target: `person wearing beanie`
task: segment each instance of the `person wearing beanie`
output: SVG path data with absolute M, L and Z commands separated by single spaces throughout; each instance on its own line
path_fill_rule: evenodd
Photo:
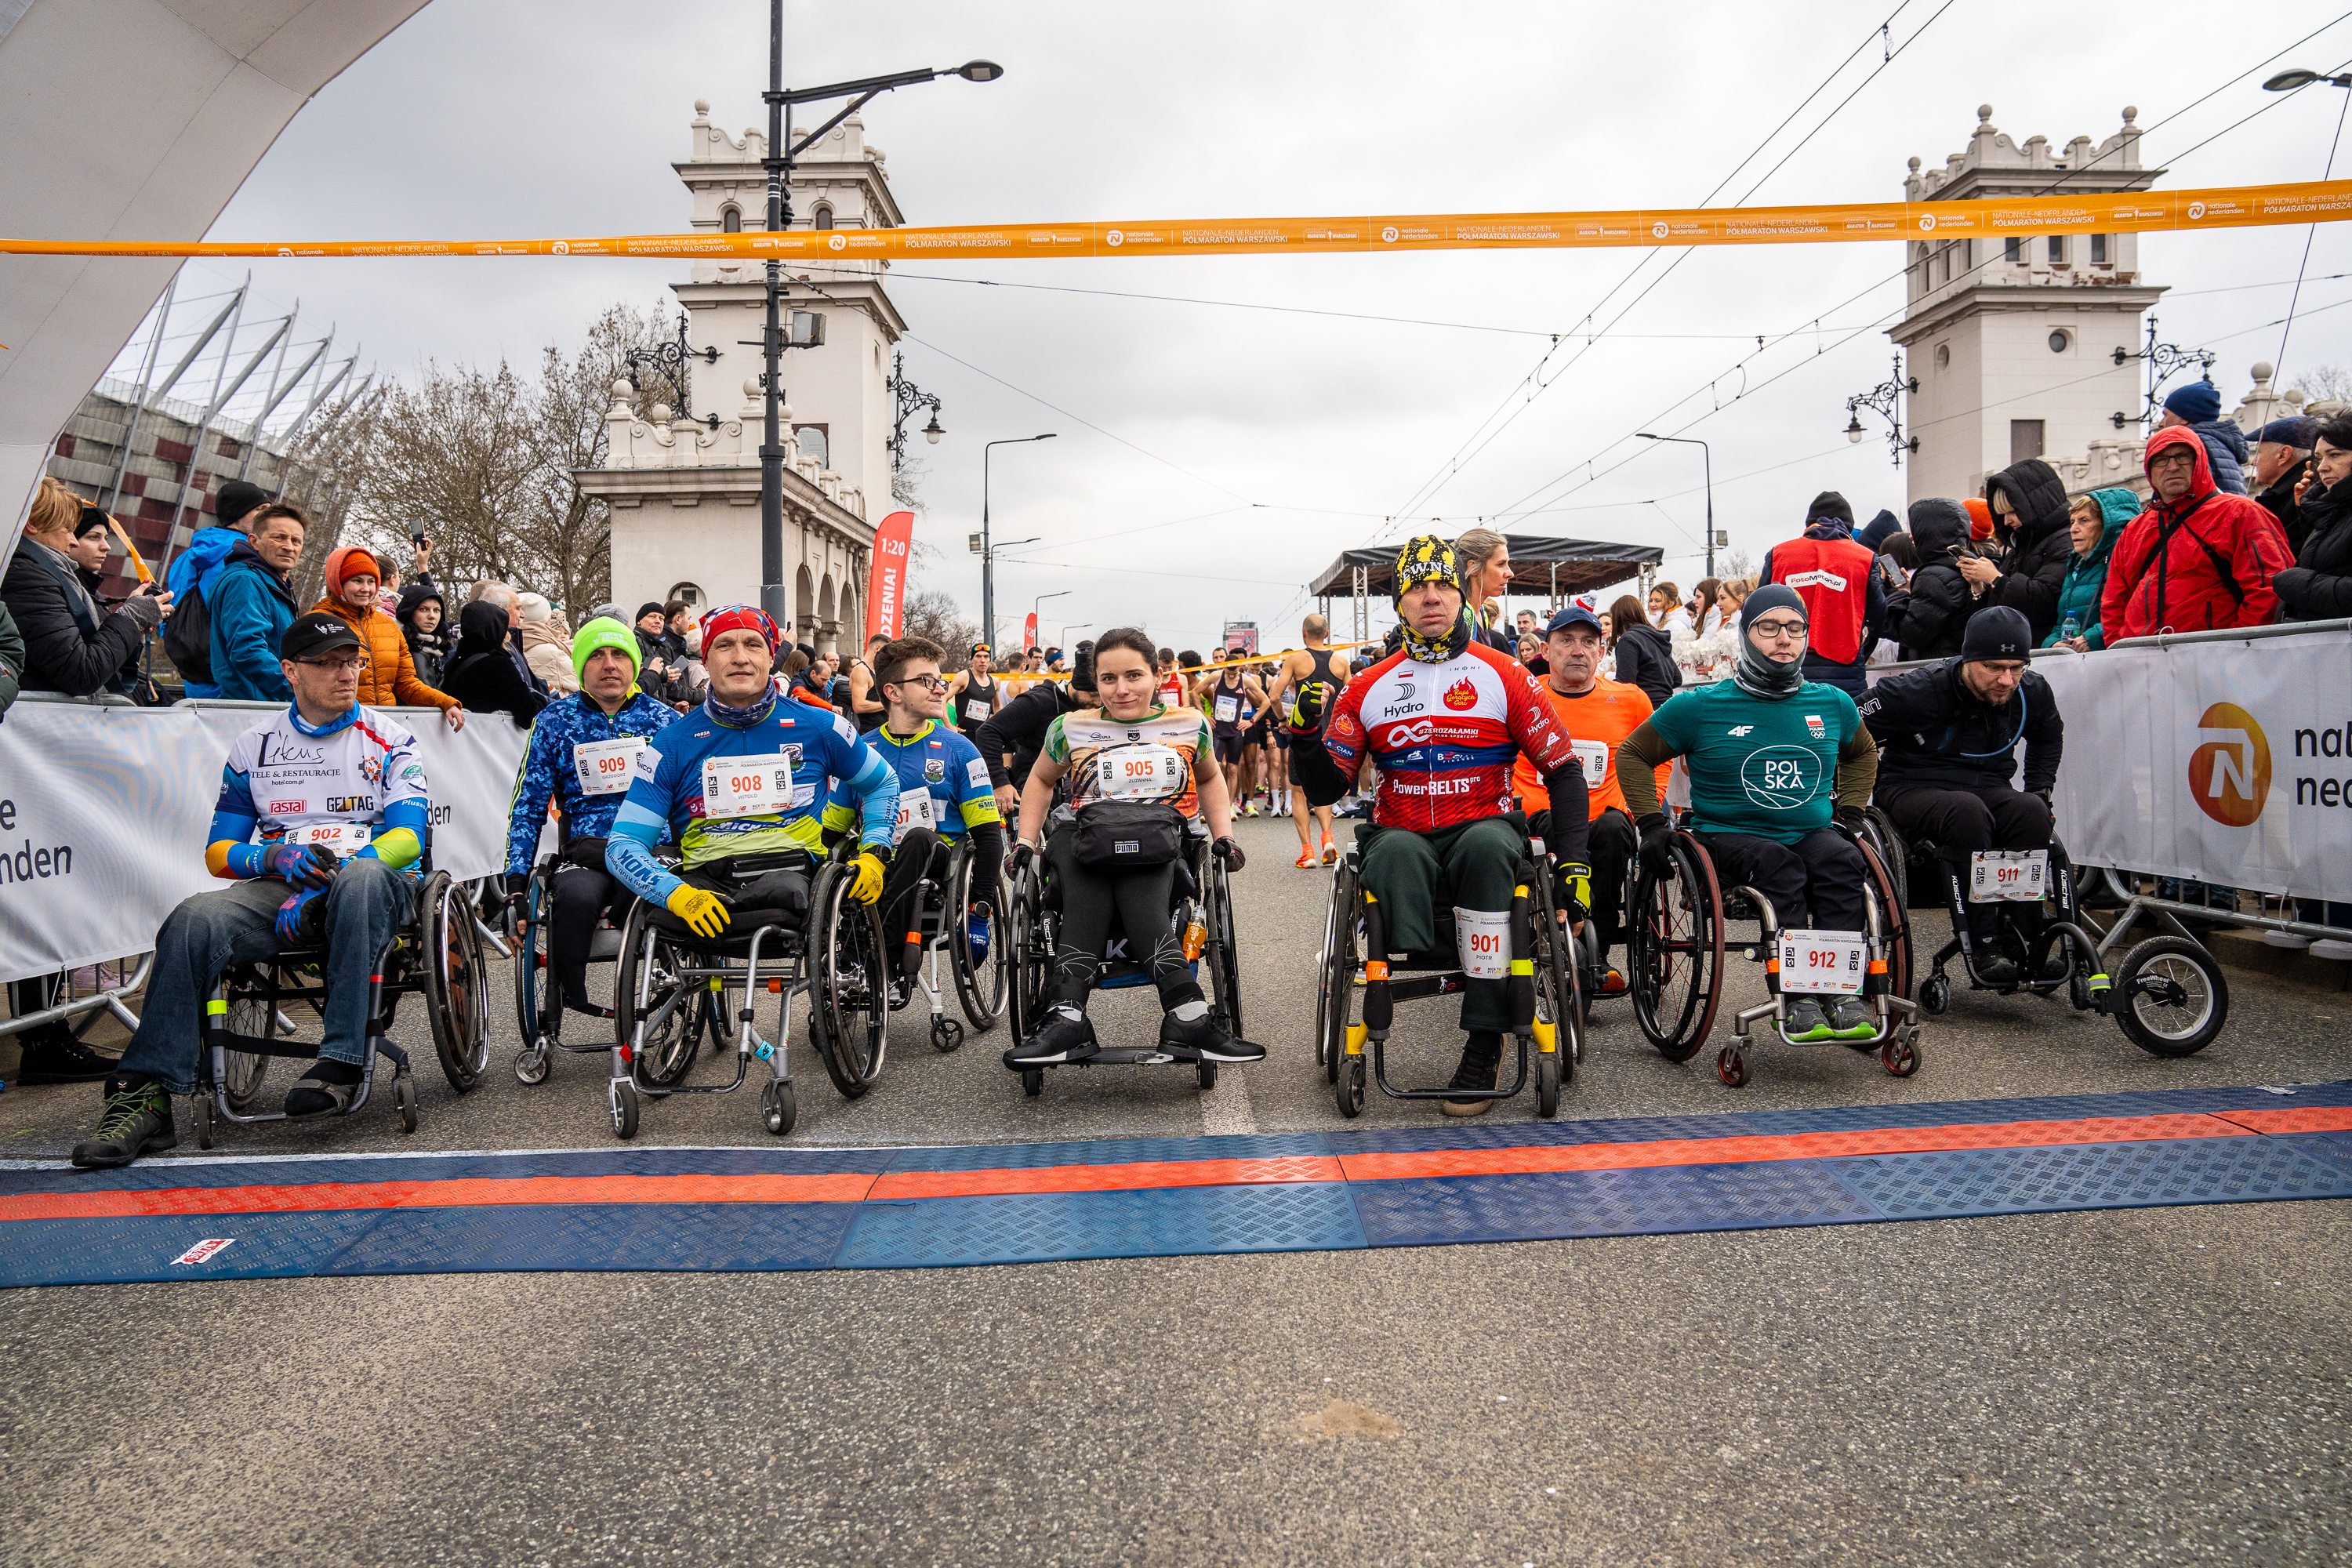
M 1851 695 L 1835 684 L 1807 679 L 1804 658 L 1809 634 L 1805 600 L 1788 584 L 1766 584 L 1745 599 L 1738 620 L 1740 640 L 1730 679 L 1677 694 L 1632 732 L 1621 748 L 1617 780 L 1641 837 L 1642 863 L 1655 871 L 1666 866 L 1670 828 L 1657 798 L 1654 770 L 1678 756 L 1688 758 L 1693 831 L 1708 851 L 1723 887 L 1748 885 L 1769 900 L 1783 930 L 1864 931 L 1865 861 L 1848 834 L 1862 822 L 1877 774 L 1878 749 Z M 1870 1040 L 1879 1030 L 1858 986 L 1851 994 L 1796 996 L 1784 1006 L 1779 1027 L 1789 1041 Z
M 2249 476 L 2251 493 L 2281 521 L 2291 549 L 2299 555 L 2307 529 L 2295 491 L 2310 468 L 2310 459 L 2322 421 L 2311 416 L 2295 416 L 2271 421 L 2255 434 Z
M 428 686 L 437 687 L 455 640 L 441 590 L 427 582 L 415 582 L 402 590 L 395 615 L 411 654 L 418 679 Z
M 1592 901 L 1588 775 L 1572 741 L 1517 658 L 1478 639 L 1452 545 L 1434 535 L 1408 541 L 1394 563 L 1394 604 L 1403 631 L 1400 648 L 1349 681 L 1331 708 L 1320 739 L 1340 784 L 1358 777 L 1367 758 L 1378 765 L 1373 826 L 1358 832 L 1363 891 L 1383 920 L 1388 951 L 1428 952 L 1440 946 L 1437 910 L 1454 908 L 1456 943 L 1466 956 L 1474 931 L 1505 928 L 1528 851 L 1528 823 L 1513 795 L 1512 767 L 1523 754 L 1538 774 L 1551 828 L 1546 846 L 1555 858 L 1556 901 L 1580 931 Z M 1508 980 L 1473 973 L 1464 981 L 1460 1022 L 1467 1041 L 1440 1110 L 1452 1116 L 1481 1115 L 1494 1104 L 1504 1036 L 1512 1026 Z
M 1793 589 L 1803 602 L 1811 628 L 1803 670 L 1810 679 L 1830 682 L 1857 695 L 1866 688 L 1866 657 L 1876 640 L 1886 612 L 1884 585 L 1874 570 L 1874 551 L 1853 538 L 1853 510 L 1839 492 L 1824 491 L 1809 506 L 1806 525 L 1800 538 L 1768 548 L 1759 574 L 1759 584 L 1783 584 Z
M 1926 498 L 1911 503 L 1907 514 L 1911 537 L 1919 561 L 1906 586 L 1889 592 L 1883 633 L 1897 642 L 1903 661 L 1944 658 L 1958 654 L 1968 620 L 1983 605 L 1982 594 L 1963 576 L 1962 563 L 1971 557 L 1971 515 L 1963 502 L 1947 498 Z
M 1902 522 L 1890 509 L 1882 509 L 1869 524 L 1857 531 L 1854 535 L 1855 541 L 1874 552 L 1882 552 L 1885 547 L 1885 541 L 1896 533 L 1904 531 Z
M 2000 564 L 1979 556 L 1958 563 L 1963 576 L 1987 604 L 2009 605 L 2025 614 L 2039 639 L 2057 626 L 2057 604 L 2072 552 L 2067 490 L 2053 467 L 2038 458 L 2027 458 L 1988 477 L 1984 499 L 1993 519 Z
M 324 564 L 324 595 L 311 609 L 339 616 L 360 637 L 367 659 L 362 669 L 358 701 L 373 709 L 398 706 L 438 708 L 453 731 L 463 728 L 465 714 L 459 701 L 421 679 L 401 623 L 376 607 L 380 584 L 388 573 L 378 556 L 362 547 L 342 547 L 330 552 Z
M 1969 620 L 1959 656 L 1885 677 L 1864 699 L 1860 712 L 1881 746 L 1875 803 L 1908 840 L 1935 844 L 1951 897 L 1969 911 L 1960 941 L 1978 981 L 1999 989 L 2015 986 L 2031 972 L 2035 983 L 2064 978 L 2068 966 L 2063 944 L 2036 963 L 2042 923 L 2039 904 L 2006 901 L 1970 902 L 1960 881 L 1977 851 L 2047 849 L 2052 840 L 2051 796 L 2063 753 L 2063 724 L 2052 687 L 2028 666 L 2033 630 L 2021 611 L 1995 605 Z M 2019 742 L 2024 742 L 2023 789 L 2014 787 Z
M 195 531 L 188 544 L 171 559 L 165 569 L 165 585 L 173 595 L 178 626 L 166 625 L 163 634 L 166 650 L 181 671 L 188 698 L 216 698 L 222 693 L 209 668 L 209 620 L 205 600 L 232 549 L 249 535 L 252 514 L 269 500 L 267 492 L 246 480 L 233 479 L 223 484 L 210 501 L 215 517 Z
M 2221 394 L 2212 382 L 2202 380 L 2179 386 L 2165 399 L 2164 411 L 2157 422 L 2157 430 L 2184 426 L 2193 431 L 2207 448 L 2214 484 L 2222 493 L 2241 495 L 2248 493 L 2242 471 L 2251 453 L 2243 433 L 2233 420 L 2222 419 Z
M 608 1018 L 612 1013 L 589 1001 L 584 984 L 589 949 L 599 917 L 608 912 L 617 927 L 634 897 L 604 867 L 605 841 L 647 742 L 679 717 L 673 709 L 636 689 L 641 647 L 631 628 L 616 619 L 598 618 L 585 622 L 570 641 L 569 660 L 575 689 L 541 711 L 534 721 L 510 808 L 505 871 L 506 891 L 520 920 L 531 917 L 522 901 L 551 804 L 557 814 L 557 860 L 546 903 L 536 915 L 547 922 L 547 946 L 555 993 L 541 1005 L 545 1037 L 526 1042 L 526 1050 L 544 1053 L 557 1047 L 565 1011 Z

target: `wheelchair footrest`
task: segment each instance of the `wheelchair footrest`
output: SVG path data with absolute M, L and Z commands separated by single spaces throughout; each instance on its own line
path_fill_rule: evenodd
M 321 1048 L 319 1043 L 279 1037 L 264 1038 L 239 1034 L 226 1028 L 212 1028 L 205 1031 L 203 1044 L 207 1052 L 215 1046 L 246 1054 L 308 1060 L 318 1058 Z

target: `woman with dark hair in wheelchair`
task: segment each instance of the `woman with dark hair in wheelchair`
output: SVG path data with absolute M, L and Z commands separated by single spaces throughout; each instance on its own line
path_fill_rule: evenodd
M 1085 1007 L 1097 981 L 1114 914 L 1151 976 L 1164 1010 L 1158 1048 L 1177 1060 L 1218 1063 L 1262 1061 L 1264 1047 L 1230 1037 L 1216 1020 L 1186 960 L 1172 912 L 1175 869 L 1188 820 L 1204 821 L 1216 855 L 1236 872 L 1245 862 L 1231 834 L 1231 808 L 1207 717 L 1198 708 L 1163 706 L 1157 697 L 1156 644 L 1141 631 L 1119 627 L 1097 639 L 1090 659 L 1099 706 L 1056 716 L 1021 795 L 1015 871 L 1042 856 L 1060 889 L 1061 913 L 1051 1000 L 1037 1032 L 1005 1054 L 1006 1066 L 1016 1070 L 1090 1059 L 1099 1048 Z M 1055 786 L 1067 777 L 1068 805 L 1055 807 Z

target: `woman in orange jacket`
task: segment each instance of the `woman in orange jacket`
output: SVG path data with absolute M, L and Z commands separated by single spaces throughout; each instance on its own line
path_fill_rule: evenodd
M 371 707 L 439 707 L 452 731 L 462 730 L 465 716 L 458 700 L 425 684 L 416 675 L 413 658 L 398 622 L 377 607 L 377 596 L 384 573 L 378 557 L 365 548 L 341 547 L 329 553 L 325 565 L 326 596 L 312 609 L 334 615 L 354 627 L 368 658 L 362 671 L 357 700 Z

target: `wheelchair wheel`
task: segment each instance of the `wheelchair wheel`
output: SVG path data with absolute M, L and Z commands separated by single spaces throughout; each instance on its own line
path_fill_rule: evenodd
M 1886 981 L 1889 995 L 1907 997 L 1911 994 L 1912 962 L 1910 930 L 1902 885 L 1894 870 L 1895 864 L 1865 834 L 1855 840 L 1864 858 L 1866 872 L 1865 893 L 1878 907 L 1880 927 L 1885 936 Z
M 952 898 L 942 918 L 949 922 L 948 943 L 956 989 L 963 1010 L 974 1031 L 985 1032 L 1004 1016 L 1009 1003 L 1013 955 L 1007 937 L 1006 899 L 1002 886 L 991 891 L 991 912 L 982 922 L 986 942 L 986 952 L 975 961 L 969 938 L 968 913 L 972 900 L 971 868 L 968 853 L 959 857 Z
M 1206 919 L 1204 960 L 1208 973 L 1208 996 L 1214 1016 L 1228 1034 L 1237 1038 L 1244 1035 L 1238 971 L 1238 952 L 1234 924 L 1227 868 L 1212 854 L 1208 858 L 1203 902 Z
M 226 1068 L 222 1085 L 230 1111 L 237 1115 L 248 1115 L 258 1101 L 272 1058 L 263 1054 L 230 1050 L 225 1052 Z M 268 1003 L 247 1000 L 232 1002 L 226 1016 L 226 1026 L 237 1035 L 268 1039 L 277 1034 L 276 1008 Z
M 1895 907 L 1907 910 L 1909 890 L 1908 847 L 1888 816 L 1874 804 L 1866 808 L 1863 839 L 1875 854 L 1892 884 Z
M 1690 835 L 1677 831 L 1670 839 L 1668 870 L 1662 876 L 1645 870 L 1641 876 L 1628 929 L 1631 997 L 1636 1021 L 1654 1047 L 1670 1061 L 1683 1062 L 1695 1056 L 1709 1034 L 1720 998 L 1724 961 L 1722 896 L 1709 857 Z
M 461 1095 L 480 1084 L 488 1057 L 488 1000 L 486 972 L 472 900 L 445 873 L 436 873 L 423 889 L 425 907 L 424 965 L 426 994 L 434 1043 L 446 1079 Z
M 672 1088 L 686 1077 L 699 1049 L 704 1013 L 710 1004 L 708 995 L 680 994 L 686 957 L 652 922 L 643 903 L 632 907 L 623 931 L 623 945 L 614 983 L 615 1025 L 620 1042 L 635 1046 L 635 1068 L 639 1079 L 656 1088 Z M 677 1003 L 657 1026 L 647 1029 L 643 1039 L 637 1039 L 640 1021 L 651 1018 L 675 997 Z
M 1327 1083 L 1337 1084 L 1345 1054 L 1345 1039 L 1354 987 L 1359 886 L 1353 866 L 1344 858 L 1335 875 L 1328 905 L 1318 978 L 1315 1027 L 1318 1061 L 1324 1068 Z
M 2127 1038 L 2148 1053 L 2169 1058 L 2186 1057 L 2200 1050 L 2216 1037 L 2226 1021 L 2229 1003 L 2227 984 L 2218 963 L 2198 943 L 2174 936 L 2158 936 L 2134 945 L 2115 974 L 2113 984 L 2117 1002 L 2115 1017 Z
M 1007 960 L 1011 972 L 1008 991 L 1008 1006 L 1012 1035 L 1016 1043 L 1034 1035 L 1041 1025 L 1050 971 L 1050 957 L 1036 871 L 1022 873 L 1011 885 L 1005 938 L 1009 949 Z
M 552 989 L 548 966 L 547 931 L 544 921 L 546 883 L 535 873 L 529 883 L 521 921 L 515 934 L 512 965 L 518 1031 L 527 1048 L 533 1047 L 551 1026 L 551 1010 L 545 1005 Z
M 828 867 L 821 873 L 812 897 L 813 919 L 809 959 L 813 1040 L 836 1089 L 847 1100 L 860 1099 L 870 1088 L 882 1068 L 887 1046 L 887 991 L 883 943 L 874 909 L 849 899 L 851 878 L 837 867 Z

